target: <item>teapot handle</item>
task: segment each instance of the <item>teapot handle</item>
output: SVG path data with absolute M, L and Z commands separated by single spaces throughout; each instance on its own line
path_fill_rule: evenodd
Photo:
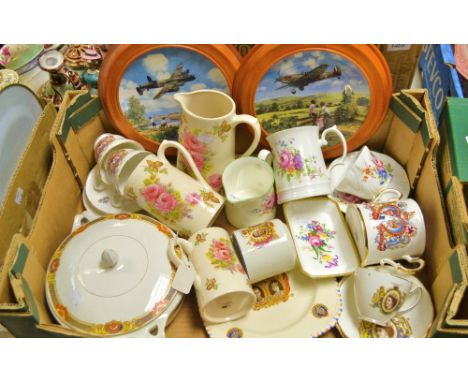
M 234 126 L 240 125 L 238 124 L 244 123 L 248 124 L 252 129 L 254 133 L 254 136 L 250 146 L 240 157 L 250 156 L 254 151 L 257 147 L 260 141 L 261 133 L 262 132 L 260 124 L 257 118 L 247 114 L 243 114 L 239 115 L 234 115 L 231 122 Z
M 168 148 L 174 148 L 180 152 L 190 167 L 195 177 L 203 186 L 205 188 L 215 192 L 215 191 L 205 180 L 198 169 L 191 155 L 188 151 L 184 146 L 177 142 L 173 141 L 164 140 L 160 145 L 157 152 L 157 157 L 165 163 L 172 166 L 172 165 L 167 159 L 165 153 Z

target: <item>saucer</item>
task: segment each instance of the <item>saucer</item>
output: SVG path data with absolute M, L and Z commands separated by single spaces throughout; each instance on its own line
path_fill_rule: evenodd
M 384 163 L 385 167 L 390 169 L 390 176 L 388 181 L 382 186 L 382 189 L 386 189 L 390 188 L 399 191 L 402 195 L 402 199 L 407 199 L 410 192 L 410 184 L 405 170 L 401 165 L 388 155 L 372 151 L 370 152 Z M 336 159 L 330 164 L 329 168 L 333 168 L 330 174 L 330 181 L 333 190 L 344 175 L 344 171 L 355 159 L 359 152 L 351 152 L 346 158 L 343 166 L 334 166 L 337 162 L 341 160 L 340 158 Z M 348 204 L 353 203 L 353 195 L 343 193 L 335 191 L 331 194 L 331 198 L 337 201 L 340 205 L 340 209 L 345 213 Z M 383 201 L 389 200 L 384 196 L 380 199 Z M 354 198 L 362 199 L 354 196 Z
M 359 319 L 354 297 L 354 275 L 349 276 L 341 281 L 340 285 L 343 301 L 343 311 L 338 322 L 338 328 L 343 337 L 358 338 L 423 338 L 427 336 L 433 320 L 434 311 L 430 295 L 422 283 L 416 277 L 384 267 L 385 271 L 399 276 L 422 288 L 422 296 L 420 301 L 415 308 L 404 314 L 394 317 L 387 326 L 383 327 Z
M 336 279 L 332 278 L 318 280 L 311 279 L 301 271 L 299 264 L 293 270 L 270 278 L 254 284 L 252 286 L 257 297 L 257 301 L 253 309 L 245 316 L 239 319 L 220 324 L 210 324 L 204 322 L 209 337 L 224 338 L 235 338 L 244 337 L 257 338 L 261 337 L 268 338 L 282 337 L 291 338 L 319 337 L 334 327 L 342 311 L 342 301 Z M 274 295 L 270 289 L 270 285 L 273 281 L 280 285 L 279 292 Z
M 136 212 L 141 209 L 136 203 L 128 199 L 124 198 L 121 208 L 114 206 L 111 202 L 112 199 L 117 192 L 112 186 L 105 186 L 101 191 L 95 190 L 95 183 L 97 168 L 95 165 L 87 177 L 85 189 L 83 193 L 83 203 L 86 208 L 87 209 L 94 213 L 99 213 L 99 215 L 129 213 Z
M 324 197 L 318 197 L 304 200 L 289 202 L 283 205 L 284 215 L 290 229 L 302 269 L 308 275 L 313 278 L 342 276 L 354 272 L 359 265 L 359 256 L 344 218 L 336 202 Z

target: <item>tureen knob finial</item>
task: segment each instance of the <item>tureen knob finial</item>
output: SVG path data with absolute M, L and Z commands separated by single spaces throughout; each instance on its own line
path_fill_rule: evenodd
M 105 249 L 102 253 L 101 260 L 101 264 L 103 268 L 108 269 L 114 268 L 117 264 L 118 260 L 118 255 L 116 251 L 112 249 Z

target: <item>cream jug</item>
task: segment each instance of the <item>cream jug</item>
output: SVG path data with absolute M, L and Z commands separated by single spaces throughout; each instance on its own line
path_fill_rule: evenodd
M 257 119 L 249 115 L 235 115 L 235 104 L 231 97 L 219 91 L 205 89 L 187 93 L 176 93 L 173 98 L 182 106 L 181 121 L 179 132 L 179 141 L 190 153 L 202 175 L 213 188 L 218 191 L 222 186 L 222 174 L 225 167 L 235 159 L 235 127 L 243 122 L 247 124 L 254 130 L 253 140 L 249 148 L 240 156 L 249 156 L 257 148 L 261 134 L 261 128 Z M 184 168 L 186 164 L 179 154 L 178 159 L 178 168 Z

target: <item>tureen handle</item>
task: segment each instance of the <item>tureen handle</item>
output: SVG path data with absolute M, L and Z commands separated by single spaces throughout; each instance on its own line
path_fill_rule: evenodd
M 99 217 L 95 216 L 91 211 L 85 210 L 83 212 L 75 216 L 74 219 L 72 227 L 72 231 L 74 231 L 85 224 L 86 224 L 98 218 Z

